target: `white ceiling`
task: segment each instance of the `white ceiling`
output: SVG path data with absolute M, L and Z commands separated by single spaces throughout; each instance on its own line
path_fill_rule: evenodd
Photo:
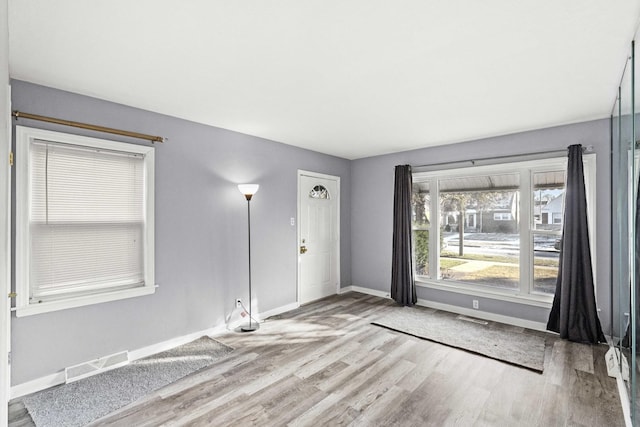
M 600 0 L 440 0 L 227 0 L 9 0 L 10 50 L 10 77 L 96 97 L 351 159 L 434 145 L 438 145 L 605 117 L 609 116 L 640 10 L 639 0 L 604 1 Z

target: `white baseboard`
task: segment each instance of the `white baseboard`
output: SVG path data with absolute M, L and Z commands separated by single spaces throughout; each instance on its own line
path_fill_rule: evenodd
M 622 407 L 623 411 L 623 415 L 625 420 L 625 427 L 632 427 L 633 425 L 630 414 L 630 402 L 627 391 L 626 386 L 620 375 L 618 375 L 616 379 L 617 384 Z
M 546 331 L 546 324 L 529 320 L 487 312 L 458 306 L 419 299 L 416 305 L 450 312 L 460 314 L 471 317 L 480 318 L 486 320 L 498 322 L 540 331 Z M 390 293 L 356 286 L 351 286 L 342 288 L 341 293 L 352 291 L 380 297 L 385 298 L 390 298 Z
M 269 317 L 277 315 L 296 309 L 300 307 L 300 305 L 298 302 L 294 302 L 265 312 L 264 313 L 260 313 L 260 319 L 264 320 L 268 318 Z
M 377 290 L 356 286 L 348 286 L 340 289 L 340 294 L 346 293 L 352 291 L 379 297 L 384 298 L 390 298 L 390 293 L 388 292 Z
M 65 372 L 63 371 L 45 376 L 20 384 L 10 387 L 10 399 L 12 399 L 23 396 L 58 385 L 65 383 Z
M 181 336 L 135 350 L 129 351 L 129 360 L 132 361 L 144 358 L 173 348 L 187 343 L 204 336 L 214 337 L 229 331 L 226 324 L 222 324 L 215 327 Z M 51 387 L 65 383 L 65 371 L 58 372 L 16 385 L 10 388 L 10 399 L 16 398 L 40 391 Z M 296 302 L 261 313 L 255 317 L 263 319 L 298 308 L 299 304 Z
M 618 369 L 615 376 L 617 385 L 624 418 L 626 427 L 632 427 L 631 415 L 630 399 L 628 394 L 626 385 Z
M 226 331 L 225 325 L 221 325 L 209 329 L 181 336 L 135 350 L 129 351 L 130 361 L 138 360 L 156 354 L 169 350 L 178 346 L 186 344 L 203 336 L 213 336 L 218 335 Z
M 502 315 L 484 311 L 441 303 L 418 299 L 417 305 L 421 306 L 455 313 L 471 317 L 497 322 L 530 329 L 547 332 L 545 323 L 532 321 L 509 316 Z

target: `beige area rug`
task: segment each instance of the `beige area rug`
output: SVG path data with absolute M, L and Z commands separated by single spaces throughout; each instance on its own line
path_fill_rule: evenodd
M 545 343 L 545 337 L 546 333 L 494 322 L 477 319 L 437 310 L 418 307 L 398 307 L 372 324 L 477 354 L 542 373 L 544 369 Z

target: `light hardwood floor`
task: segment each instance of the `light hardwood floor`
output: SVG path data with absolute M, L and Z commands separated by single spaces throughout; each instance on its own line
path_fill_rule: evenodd
M 546 348 L 545 371 L 543 375 L 497 361 L 375 326 L 369 322 L 398 306 L 388 300 L 356 293 L 348 293 L 312 303 L 264 322 L 259 331 L 252 333 L 229 333 L 215 338 L 236 349 L 231 354 L 209 368 L 185 378 L 99 421 L 95 425 L 126 426 L 186 425 L 190 426 L 261 425 L 323 426 L 342 425 L 365 426 L 623 426 L 624 422 L 614 379 L 607 377 L 604 356 L 607 346 L 590 346 L 566 342 L 549 335 Z M 10 426 L 33 425 L 20 401 L 10 404 Z

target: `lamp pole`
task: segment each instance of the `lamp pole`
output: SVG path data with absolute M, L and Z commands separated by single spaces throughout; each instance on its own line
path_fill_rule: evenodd
M 248 273 L 249 285 L 249 324 L 241 327 L 241 332 L 252 332 L 259 328 L 257 324 L 252 323 L 252 293 L 251 270 L 251 227 L 250 202 L 254 194 L 258 191 L 259 185 L 255 184 L 245 184 L 243 185 L 238 185 L 239 190 L 245 197 L 247 201 L 248 246 L 248 265 L 249 269 Z
M 256 330 L 256 327 L 252 325 L 252 298 L 251 265 L 251 228 L 250 221 L 251 223 L 250 210 L 250 205 L 251 195 L 245 195 L 247 201 L 248 223 L 248 264 L 249 268 L 248 272 L 249 288 L 249 324 L 242 327 L 241 330 L 244 332 L 251 332 Z

